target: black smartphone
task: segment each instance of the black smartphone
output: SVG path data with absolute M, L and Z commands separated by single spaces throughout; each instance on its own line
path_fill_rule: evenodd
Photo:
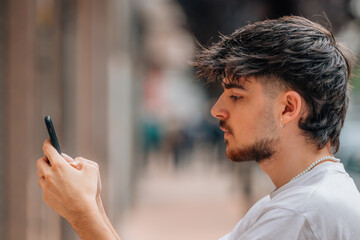
M 55 129 L 54 127 L 50 116 L 46 116 L 44 120 L 50 137 L 51 142 L 53 146 L 58 152 L 60 154 L 62 153 L 61 150 L 59 142 L 56 135 Z

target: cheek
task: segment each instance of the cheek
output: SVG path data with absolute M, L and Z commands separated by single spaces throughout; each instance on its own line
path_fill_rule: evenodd
M 234 136 L 237 140 L 251 140 L 253 139 L 256 132 L 256 127 L 257 129 L 256 123 L 257 119 L 253 117 L 249 114 L 240 114 L 242 115 L 234 116 L 234 121 L 232 125 Z
M 269 120 L 270 114 L 263 114 L 270 111 L 264 108 L 264 103 L 258 101 L 256 102 L 249 103 L 245 106 L 242 106 L 237 108 L 236 114 L 233 115 L 233 124 L 232 124 L 235 137 L 237 140 L 246 141 L 250 142 L 255 140 L 256 136 L 263 134 L 264 128 L 264 124 Z

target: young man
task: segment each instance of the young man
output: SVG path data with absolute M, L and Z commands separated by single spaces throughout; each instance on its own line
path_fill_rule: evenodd
M 194 63 L 198 78 L 204 77 L 211 81 L 221 82 L 224 91 L 212 109 L 213 116 L 219 119 L 227 147 L 226 152 L 228 157 L 235 162 L 256 160 L 264 172 L 268 174 L 276 187 L 274 191 L 256 203 L 230 233 L 221 240 L 290 239 L 313 239 L 342 240 L 357 239 L 360 235 L 360 195 L 354 183 L 345 171 L 342 164 L 333 155 L 339 148 L 339 135 L 345 119 L 349 97 L 349 88 L 350 64 L 345 52 L 330 32 L 321 26 L 301 17 L 285 17 L 277 20 L 268 20 L 251 24 L 239 29 L 229 36 L 223 36 L 220 41 L 209 48 L 205 48 L 198 54 Z M 47 139 L 43 147 L 45 157 L 38 160 L 39 176 L 39 183 L 44 191 L 44 200 L 71 223 L 82 239 L 119 239 L 107 217 L 101 203 L 99 173 L 95 163 L 81 158 L 73 160 L 67 156 L 59 156 Z M 51 161 L 51 167 L 46 163 L 47 159 Z

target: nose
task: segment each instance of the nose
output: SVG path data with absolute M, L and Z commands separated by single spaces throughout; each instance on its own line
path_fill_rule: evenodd
M 223 96 L 222 94 L 212 108 L 211 111 L 212 116 L 221 120 L 227 120 L 229 117 L 229 113 L 227 109 L 225 107 Z

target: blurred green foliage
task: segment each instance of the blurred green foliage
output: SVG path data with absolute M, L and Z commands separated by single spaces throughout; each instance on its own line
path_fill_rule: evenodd
M 354 96 L 355 94 L 358 99 L 360 96 L 360 64 L 358 61 L 354 66 L 354 70 L 351 79 L 351 84 L 353 88 L 352 91 Z

